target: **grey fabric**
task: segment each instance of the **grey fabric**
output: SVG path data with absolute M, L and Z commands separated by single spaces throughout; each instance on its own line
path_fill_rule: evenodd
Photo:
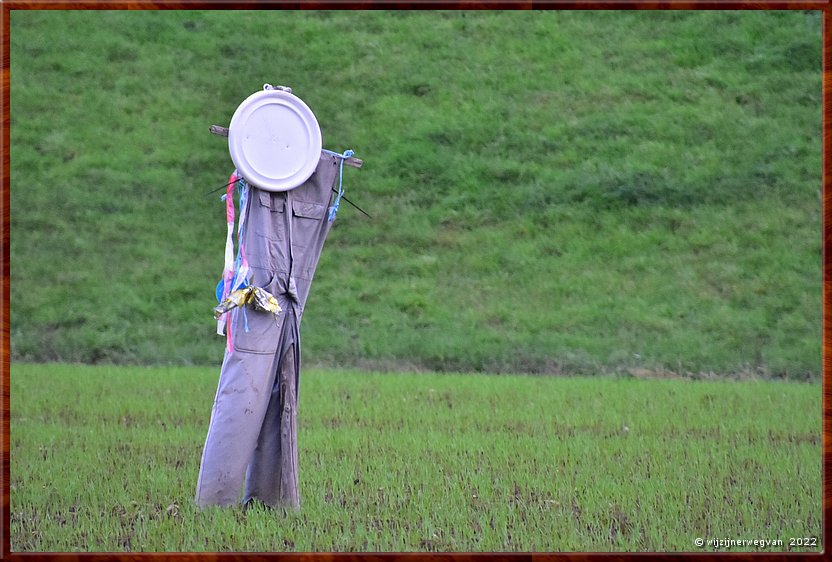
M 326 218 L 338 172 L 338 158 L 323 153 L 317 169 L 303 185 L 285 192 L 269 192 L 251 187 L 243 244 L 253 273 L 252 283 L 267 290 L 277 298 L 283 311 L 279 316 L 246 307 L 247 332 L 242 308 L 232 310 L 233 349 L 225 354 L 202 458 L 195 500 L 199 506 L 236 504 L 245 478 L 244 504 L 254 498 L 268 505 L 298 506 L 296 417 L 301 353 L 300 326 L 304 307 L 325 240 L 332 225 Z

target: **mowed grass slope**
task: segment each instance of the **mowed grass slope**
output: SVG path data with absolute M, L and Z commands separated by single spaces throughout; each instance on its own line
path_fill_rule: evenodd
M 227 125 L 238 104 L 266 82 L 288 85 L 316 111 L 327 149 L 353 149 L 367 165 L 344 172 L 347 195 L 368 211 L 372 220 L 344 204 L 322 257 L 304 319 L 305 358 L 312 364 L 373 369 L 569 373 L 621 372 L 636 369 L 817 379 L 820 373 L 821 281 L 821 12 L 711 11 L 558 12 L 108 11 L 13 11 L 11 15 L 11 341 L 14 360 L 218 365 L 223 348 L 211 316 L 225 237 L 224 210 L 217 197 L 204 194 L 223 184 L 232 168 L 225 141 L 206 132 L 211 123 Z
M 299 417 L 299 460 L 302 509 L 298 512 L 226 509 L 196 510 L 193 500 L 200 456 L 216 385 L 216 369 L 13 365 L 11 377 L 11 547 L 15 551 L 697 551 L 694 539 L 780 539 L 784 546 L 762 550 L 789 550 L 789 537 L 817 537 L 821 546 L 821 394 L 817 385 L 780 382 L 734 382 L 436 374 L 368 374 L 346 371 L 306 371 L 301 382 Z

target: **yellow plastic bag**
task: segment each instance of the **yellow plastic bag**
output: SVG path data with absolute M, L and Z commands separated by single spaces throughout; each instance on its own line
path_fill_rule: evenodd
M 276 298 L 267 291 L 261 288 L 253 286 L 249 286 L 244 288 L 234 291 L 213 310 L 215 319 L 219 319 L 225 313 L 237 307 L 249 304 L 256 310 L 272 313 L 276 315 L 280 314 L 282 310 Z

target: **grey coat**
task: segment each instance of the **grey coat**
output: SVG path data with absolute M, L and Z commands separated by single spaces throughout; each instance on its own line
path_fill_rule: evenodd
M 323 153 L 315 173 L 299 187 L 283 192 L 270 192 L 250 187 L 243 244 L 253 273 L 252 284 L 264 288 L 277 298 L 283 311 L 278 316 L 246 307 L 247 332 L 242 309 L 232 310 L 233 349 L 225 354 L 202 458 L 195 499 L 199 506 L 235 504 L 239 501 L 242 484 L 245 478 L 244 504 L 256 498 L 268 505 L 299 506 L 296 420 L 300 365 L 300 327 L 304 307 L 323 246 L 332 224 L 327 217 L 338 172 L 338 158 Z

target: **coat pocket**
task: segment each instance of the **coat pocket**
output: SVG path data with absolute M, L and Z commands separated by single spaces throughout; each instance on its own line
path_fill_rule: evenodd
M 302 201 L 292 201 L 292 245 L 300 247 L 306 247 L 315 241 L 323 223 L 327 209 L 326 205 L 318 203 Z
M 249 214 L 246 220 L 245 235 L 245 251 L 249 261 L 252 266 L 275 271 L 288 268 L 288 249 L 286 245 L 286 226 L 285 197 L 262 190 L 254 190 L 249 207 Z
M 274 195 L 279 195 L 267 191 L 259 190 L 259 211 L 255 231 L 260 236 L 275 241 L 283 240 L 285 237 L 285 220 L 284 215 L 285 199 Z
M 259 311 L 248 305 L 243 308 L 234 309 L 232 322 L 233 328 L 233 346 L 236 351 L 263 354 L 271 354 L 276 351 L 279 343 L 281 328 L 286 305 L 280 304 L 284 310 L 279 316 L 269 312 Z M 277 287 L 276 276 L 273 272 L 259 269 L 253 269 L 253 274 L 252 284 L 262 288 L 274 294 Z

